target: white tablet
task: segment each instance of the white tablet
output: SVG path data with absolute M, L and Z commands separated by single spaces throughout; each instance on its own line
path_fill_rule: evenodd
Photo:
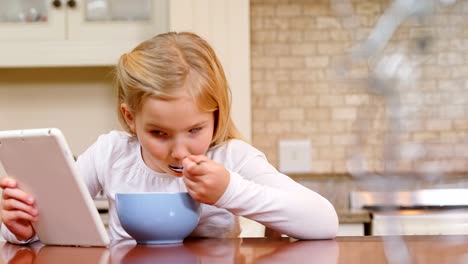
M 83 179 L 80 177 L 72 154 L 61 131 L 55 128 L 36 129 L 0 131 L 0 162 L 8 176 L 15 178 L 19 182 L 19 187 L 35 197 L 39 213 L 37 222 L 33 224 L 40 241 L 47 245 L 99 246 L 108 246 L 110 241 L 106 230 Z

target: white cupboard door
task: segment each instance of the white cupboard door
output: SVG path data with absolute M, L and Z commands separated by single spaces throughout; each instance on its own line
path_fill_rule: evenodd
M 168 9 L 168 0 L 134 0 L 130 1 L 126 0 L 76 0 L 76 6 L 67 8 L 68 24 L 68 40 L 76 42 L 98 42 L 117 43 L 128 42 L 134 44 L 138 43 L 157 34 L 167 31 Z
M 55 7 L 52 0 L 2 0 L 0 3 L 0 41 L 3 43 L 7 42 L 16 43 L 30 41 L 40 41 L 63 40 L 65 37 L 66 27 L 64 1 L 56 0 L 55 4 L 61 6 Z

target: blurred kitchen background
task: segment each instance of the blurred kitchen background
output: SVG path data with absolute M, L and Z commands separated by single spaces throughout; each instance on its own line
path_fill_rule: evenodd
M 229 78 L 233 96 L 233 117 L 248 141 L 265 153 L 272 164 L 302 184 L 322 194 L 334 204 L 340 215 L 342 234 L 370 234 L 372 215 L 353 206 L 351 196 L 362 191 L 413 191 L 427 188 L 450 189 L 466 187 L 468 166 L 468 81 L 468 0 L 431 0 L 409 1 L 371 0 L 150 0 L 129 1 L 107 0 L 0 0 L 0 130 L 39 127 L 58 127 L 64 132 L 74 153 L 78 155 L 102 133 L 119 128 L 116 116 L 116 94 L 112 84 L 112 66 L 121 54 L 152 35 L 171 30 L 196 32 L 212 43 L 219 55 Z M 448 207 L 464 207 L 464 204 L 441 204 Z

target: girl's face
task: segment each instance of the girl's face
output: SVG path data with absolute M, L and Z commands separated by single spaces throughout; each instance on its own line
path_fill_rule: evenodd
M 196 155 L 205 154 L 209 147 L 214 134 L 214 113 L 200 112 L 192 97 L 183 95 L 177 99 L 168 101 L 154 98 L 149 98 L 144 101 L 140 112 L 133 116 L 126 105 L 122 104 L 121 109 L 128 125 L 135 133 L 142 147 L 142 157 L 148 167 L 157 172 L 166 173 L 179 177 L 182 176 L 182 160 L 189 155 Z

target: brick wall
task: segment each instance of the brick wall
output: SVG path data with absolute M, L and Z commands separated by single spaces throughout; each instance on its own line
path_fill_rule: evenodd
M 468 81 L 468 1 L 459 1 L 453 6 L 436 8 L 435 14 L 426 20 L 408 19 L 394 34 L 382 55 L 370 60 L 349 61 L 346 56 L 350 50 L 365 39 L 391 1 L 381 0 L 251 0 L 251 34 L 253 135 L 252 140 L 254 145 L 264 151 L 273 165 L 278 165 L 278 144 L 280 139 L 310 139 L 312 143 L 312 160 L 313 173 L 348 173 L 347 162 L 350 156 L 358 154 L 366 163 L 365 170 L 380 171 L 387 168 L 398 171 L 464 172 L 468 170 Z M 409 77 L 403 77 L 403 84 L 397 80 L 383 82 L 387 87 L 383 93 L 373 73 L 380 62 L 394 54 L 405 55 L 406 63 L 402 65 L 410 68 Z M 409 73 L 399 66 L 399 77 Z M 395 151 L 386 154 L 387 149 Z M 393 161 L 384 163 L 384 159 Z

